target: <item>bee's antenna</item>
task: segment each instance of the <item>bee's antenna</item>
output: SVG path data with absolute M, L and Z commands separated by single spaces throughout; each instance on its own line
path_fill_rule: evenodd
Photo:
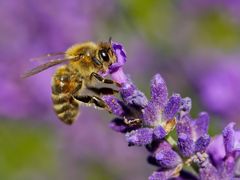
M 112 37 L 110 35 L 109 40 L 110 45 L 112 42 Z

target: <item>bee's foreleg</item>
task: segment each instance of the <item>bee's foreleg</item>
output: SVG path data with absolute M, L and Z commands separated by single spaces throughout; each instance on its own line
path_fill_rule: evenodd
M 93 104 L 95 107 L 104 109 L 111 113 L 111 111 L 106 103 L 100 98 L 96 96 L 93 96 L 85 95 L 83 96 L 74 96 L 75 99 L 86 104 Z
M 100 75 L 94 72 L 91 74 L 91 79 L 94 77 L 99 81 L 103 82 L 101 83 L 110 84 L 114 84 L 119 87 L 122 87 L 120 86 L 122 85 L 117 82 L 110 79 L 106 79 Z
M 111 88 L 106 87 L 98 88 L 92 87 L 88 87 L 86 88 L 98 95 L 111 95 L 115 94 L 119 92 L 118 90 L 115 90 Z

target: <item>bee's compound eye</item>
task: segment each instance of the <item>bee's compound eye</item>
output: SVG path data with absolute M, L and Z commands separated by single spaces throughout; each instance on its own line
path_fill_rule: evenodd
M 109 61 L 109 57 L 106 51 L 102 50 L 101 51 L 100 49 L 99 54 L 102 60 L 103 59 L 105 61 Z

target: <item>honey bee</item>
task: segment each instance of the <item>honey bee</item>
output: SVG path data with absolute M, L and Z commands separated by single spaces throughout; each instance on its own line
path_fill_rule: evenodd
M 97 43 L 91 42 L 86 42 L 73 45 L 64 52 L 54 53 L 39 57 L 43 59 L 50 58 L 49 61 L 31 70 L 23 75 L 23 79 L 29 77 L 47 69 L 54 66 L 65 63 L 65 64 L 59 67 L 56 71 L 52 78 L 52 86 L 51 84 L 52 95 L 51 96 L 53 104 L 53 108 L 57 115 L 60 120 L 66 124 L 71 125 L 76 119 L 79 113 L 79 104 L 84 103 L 88 105 L 92 105 L 97 108 L 104 109 L 110 112 L 109 108 L 105 102 L 101 99 L 101 95 L 114 94 L 119 92 L 109 87 L 96 88 L 96 81 L 107 84 L 112 84 L 120 87 L 120 84 L 110 79 L 106 79 L 99 74 L 101 73 L 105 73 L 113 63 L 115 63 L 117 58 L 112 47 L 111 37 L 108 42 L 101 42 Z M 82 93 L 84 89 L 90 90 L 94 95 L 83 95 Z

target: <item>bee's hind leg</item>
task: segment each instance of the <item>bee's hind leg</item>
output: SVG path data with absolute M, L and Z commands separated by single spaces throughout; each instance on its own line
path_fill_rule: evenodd
M 106 103 L 100 98 L 96 96 L 93 96 L 86 95 L 82 96 L 74 96 L 75 99 L 86 104 L 93 104 L 95 107 L 107 110 L 110 114 L 111 112 L 111 111 Z
M 113 88 L 104 87 L 100 88 L 92 87 L 88 87 L 86 88 L 98 95 L 112 95 L 118 93 L 120 92 L 117 90 L 111 89 Z

